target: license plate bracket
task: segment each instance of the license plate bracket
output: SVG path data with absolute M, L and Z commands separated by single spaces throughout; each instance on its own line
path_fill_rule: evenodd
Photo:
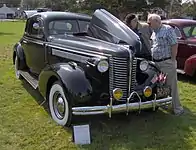
M 165 86 L 161 87 L 157 87 L 157 96 L 158 98 L 162 97 L 166 97 L 170 95 L 171 91 L 169 87 L 168 86 Z

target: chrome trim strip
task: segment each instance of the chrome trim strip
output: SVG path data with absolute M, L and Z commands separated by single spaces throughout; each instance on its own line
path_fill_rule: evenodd
M 127 51 L 129 52 L 129 57 L 130 55 L 129 60 L 129 70 L 128 83 L 128 94 L 132 95 L 131 94 L 131 86 L 132 82 L 131 84 L 132 71 L 132 67 L 131 69 L 132 65 L 132 56 L 131 51 Z
M 45 42 L 40 40 L 36 40 L 32 38 L 28 38 L 26 37 L 23 39 L 29 42 L 34 43 L 40 45 L 42 45 L 43 46 Z
M 192 43 L 188 44 L 188 46 L 196 46 L 196 44 L 190 44 Z
M 68 52 L 63 51 L 55 49 L 52 48 L 52 55 L 65 58 L 68 59 L 75 60 L 73 61 L 78 61 L 84 63 L 86 63 L 87 60 L 91 58 L 89 57 L 84 56 L 76 54 L 75 54 Z
M 93 57 L 97 57 L 101 59 L 107 59 L 107 57 L 102 55 L 95 55 L 97 54 L 83 52 L 71 49 L 63 48 L 64 47 L 53 46 L 49 46 L 53 49 L 51 50 L 56 50 L 64 52 L 66 51 L 74 53 L 76 53 L 76 56 L 78 54 L 79 56 L 79 53 L 81 57 L 81 55 L 85 55 Z
M 50 43 L 46 44 L 46 46 L 48 46 L 52 48 L 55 48 L 68 51 L 77 53 L 81 53 L 87 55 L 97 56 L 102 57 L 108 57 L 112 55 L 110 55 L 105 53 L 101 53 L 90 50 L 86 50 L 77 48 L 75 47 L 71 47 L 66 45 L 66 49 L 64 46 L 63 48 L 64 44 L 62 47 L 56 45 L 48 44 Z

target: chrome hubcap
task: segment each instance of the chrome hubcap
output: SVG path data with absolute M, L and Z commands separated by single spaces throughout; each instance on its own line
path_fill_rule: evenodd
M 63 118 L 65 114 L 65 103 L 63 98 L 60 93 L 56 93 L 54 96 L 53 101 L 54 111 L 58 119 L 63 119 Z

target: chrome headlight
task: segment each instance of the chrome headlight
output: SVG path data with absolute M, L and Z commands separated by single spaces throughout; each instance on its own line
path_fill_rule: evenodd
M 109 63 L 105 60 L 100 60 L 97 65 L 97 67 L 98 71 L 102 73 L 106 72 L 109 68 Z
M 149 65 L 148 61 L 144 60 L 140 62 L 140 66 L 139 66 L 141 71 L 146 71 L 148 69 Z

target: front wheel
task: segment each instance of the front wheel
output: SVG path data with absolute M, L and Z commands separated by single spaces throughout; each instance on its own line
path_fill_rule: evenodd
M 68 98 L 67 94 L 65 94 L 62 84 L 58 81 L 52 85 L 52 86 L 50 90 L 49 97 L 49 107 L 51 115 L 54 121 L 58 124 L 62 126 L 69 126 L 71 124 L 72 114 L 70 102 Z

